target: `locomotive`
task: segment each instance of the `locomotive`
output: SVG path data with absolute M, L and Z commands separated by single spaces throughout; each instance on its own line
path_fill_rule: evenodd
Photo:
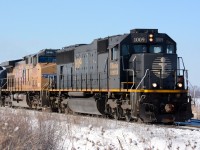
M 38 52 L 38 53 L 25 56 L 21 59 L 8 61 L 1 63 L 1 66 L 5 68 L 6 73 L 2 74 L 1 75 L 1 80 L 6 83 L 3 83 L 5 84 L 1 86 L 1 94 L 0 99 L 1 105 L 16 106 L 20 107 L 33 108 L 40 108 L 45 105 L 46 106 L 50 105 L 47 103 L 49 103 L 46 99 L 45 89 L 49 86 L 48 84 L 50 79 L 54 78 L 56 75 L 56 66 L 55 62 L 56 56 L 56 49 L 43 49 Z
M 188 72 L 185 68 L 182 58 L 177 56 L 176 42 L 165 33 L 159 33 L 157 29 L 133 29 L 127 34 L 110 36 L 105 38 L 94 39 L 91 44 L 78 44 L 64 47 L 59 50 L 55 50 L 54 60 L 51 65 L 46 68 L 51 68 L 49 73 L 48 70 L 31 75 L 37 78 L 47 78 L 36 82 L 44 85 L 38 87 L 37 91 L 32 88 L 27 88 L 27 78 L 21 77 L 20 83 L 20 88 L 17 88 L 18 84 L 12 81 L 12 88 L 10 88 L 9 79 L 9 74 L 7 74 L 7 79 L 6 86 L 1 88 L 1 100 L 5 105 L 9 98 L 9 103 L 13 106 L 15 100 L 18 105 L 25 103 L 27 107 L 33 107 L 37 108 L 50 107 L 52 110 L 67 113 L 72 112 L 86 114 L 106 116 L 117 119 L 125 119 L 128 121 L 134 120 L 136 121 L 140 120 L 144 122 L 163 122 L 167 123 L 177 121 L 184 121 L 189 119 L 193 116 L 191 108 L 191 99 L 188 92 Z M 45 61 L 44 62 L 36 61 L 36 64 L 40 66 L 49 63 Z M 15 62 L 14 69 L 16 66 L 20 62 Z M 11 74 L 15 73 L 13 68 Z M 1 65 L 3 68 L 7 65 Z M 32 65 L 33 61 L 28 64 Z M 44 52 L 44 56 L 48 55 Z M 18 76 L 14 75 L 14 78 Z

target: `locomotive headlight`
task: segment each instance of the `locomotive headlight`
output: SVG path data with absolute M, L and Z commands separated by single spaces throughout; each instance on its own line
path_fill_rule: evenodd
M 159 87 L 158 86 L 158 84 L 156 83 L 152 83 L 152 87 L 155 88 Z
M 165 106 L 165 110 L 168 114 L 169 113 L 174 111 L 174 105 L 172 104 L 166 104 Z
M 180 88 L 184 87 L 183 86 L 183 84 L 181 83 L 177 83 L 177 87 Z

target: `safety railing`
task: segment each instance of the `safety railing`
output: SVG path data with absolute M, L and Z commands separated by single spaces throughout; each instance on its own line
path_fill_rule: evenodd
M 55 81 L 53 82 L 59 86 L 55 88 L 62 90 L 63 89 L 68 90 L 66 89 L 73 90 L 95 90 L 93 89 L 99 90 L 104 89 L 108 89 L 108 77 L 107 72 L 103 73 L 84 73 L 73 75 L 69 75 L 65 74 L 59 75 L 57 81 Z M 54 82 L 58 82 L 59 83 L 56 83 Z
M 29 90 L 40 89 L 44 90 L 45 89 L 56 89 L 60 90 L 62 89 L 69 90 L 67 89 L 74 90 L 80 90 L 80 91 L 84 90 L 88 91 L 89 90 L 102 90 L 110 89 L 109 84 L 111 84 L 110 80 L 110 76 L 108 76 L 108 72 L 102 72 L 100 73 L 82 73 L 73 75 L 67 74 L 63 74 L 58 76 L 54 79 L 48 79 L 44 84 L 43 80 L 39 88 L 38 85 L 37 80 L 35 80 L 23 81 L 19 79 L 7 80 L 5 84 L 4 82 L 3 88 L 7 85 L 7 89 L 11 91 Z M 121 78 L 116 77 L 116 79 L 111 83 L 115 84 L 116 82 L 116 87 L 120 90 L 121 90 L 125 91 L 127 88 L 127 91 L 133 89 L 137 89 L 141 86 L 142 90 L 144 88 L 148 89 L 152 88 L 152 82 L 154 82 L 154 80 L 159 84 L 161 89 L 165 87 L 161 86 L 163 85 L 163 81 L 166 82 L 170 82 L 174 84 L 175 85 L 179 81 L 181 76 L 183 77 L 184 81 L 184 85 L 187 90 L 188 86 L 188 74 L 187 70 L 182 69 L 174 70 L 167 70 L 167 75 L 171 77 L 163 78 L 162 70 L 151 70 L 147 69 L 144 74 L 140 80 L 141 81 L 135 80 L 134 70 L 130 70 L 134 73 L 131 75 L 129 74 L 129 70 L 124 69 L 127 74 L 123 74 L 128 76 L 127 80 L 121 80 Z M 166 69 L 165 72 L 166 74 Z M 156 71 L 156 76 L 155 74 Z

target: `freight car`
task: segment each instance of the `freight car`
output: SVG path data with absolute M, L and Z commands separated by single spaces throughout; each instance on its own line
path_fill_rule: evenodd
M 188 93 L 188 72 L 185 68 L 182 58 L 177 56 L 176 42 L 165 33 L 159 33 L 157 29 L 134 29 L 127 34 L 111 36 L 104 38 L 96 39 L 90 44 L 80 44 L 68 46 L 56 51 L 56 63 L 51 63 L 55 67 L 56 73 L 51 71 L 50 76 L 48 72 L 41 73 L 34 76 L 39 78 L 46 75 L 47 80 L 42 83 L 47 83 L 39 87 L 36 95 L 33 86 L 30 90 L 24 89 L 22 92 L 18 90 L 17 96 L 13 95 L 13 88 L 9 89 L 9 73 L 7 76 L 7 88 L 2 90 L 3 93 L 1 97 L 2 101 L 6 101 L 6 97 L 11 97 L 12 101 L 16 100 L 19 104 L 22 96 L 21 93 L 25 93 L 26 101 L 27 107 L 33 107 L 41 108 L 45 106 L 49 107 L 53 110 L 66 113 L 73 112 L 87 114 L 102 115 L 117 119 L 136 120 L 140 120 L 144 122 L 165 122 L 184 121 L 192 118 L 191 103 L 191 99 Z M 15 89 L 18 89 L 24 84 L 22 79 L 22 85 L 17 86 L 15 80 Z M 4 96 L 10 90 L 12 94 Z M 38 80 L 36 85 L 42 82 Z M 38 61 L 37 63 L 41 65 Z

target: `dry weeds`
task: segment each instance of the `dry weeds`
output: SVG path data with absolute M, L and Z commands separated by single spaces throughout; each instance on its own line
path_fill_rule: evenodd
M 200 105 L 193 105 L 192 107 L 192 111 L 194 115 L 194 119 L 200 119 Z
M 61 138 L 64 134 L 63 130 L 59 128 L 59 122 L 54 121 L 56 120 L 56 119 L 53 114 L 49 113 L 48 114 L 44 113 L 37 113 L 33 111 L 32 117 L 30 113 L 25 110 L 16 111 L 11 109 L 4 109 L 4 111 L 1 110 L 0 121 L 0 148 L 1 150 L 20 149 L 20 150 L 31 149 L 35 150 L 36 149 L 49 149 L 47 150 L 63 149 L 62 144 L 63 143 L 64 145 L 64 140 Z

